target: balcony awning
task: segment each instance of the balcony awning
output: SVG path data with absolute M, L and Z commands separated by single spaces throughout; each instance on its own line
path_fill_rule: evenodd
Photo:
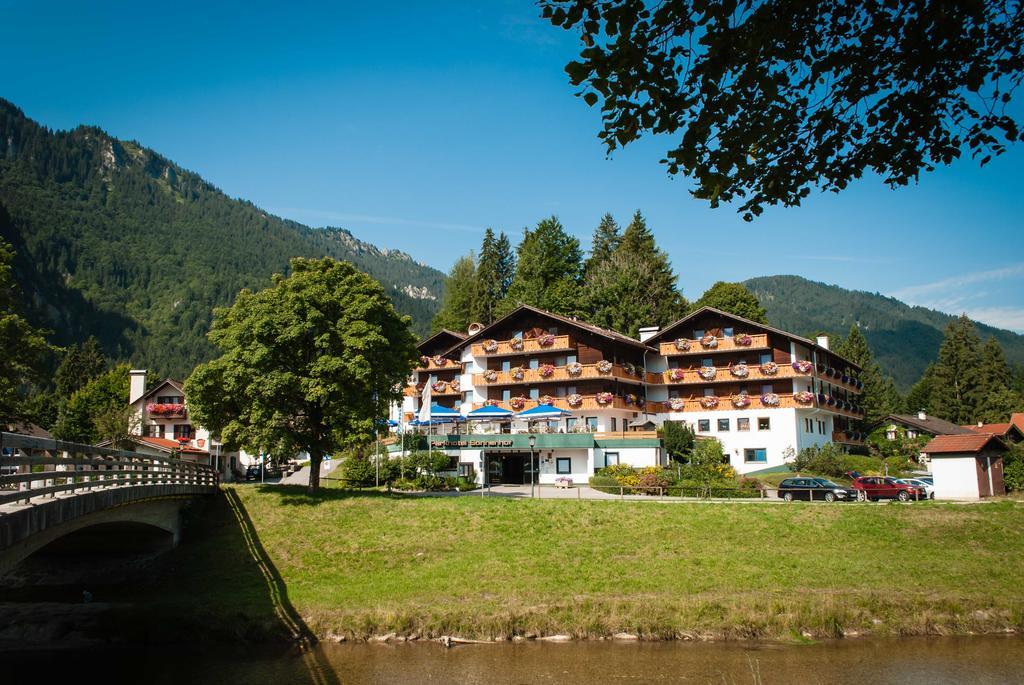
M 547 420 L 573 416 L 572 412 L 561 409 L 550 404 L 538 404 L 537 406 L 525 411 L 519 412 L 514 416 L 518 419 L 524 419 L 528 421 L 537 420 Z
M 491 420 L 510 419 L 514 416 L 512 411 L 498 406 L 484 406 L 469 412 L 466 418 L 469 420 Z

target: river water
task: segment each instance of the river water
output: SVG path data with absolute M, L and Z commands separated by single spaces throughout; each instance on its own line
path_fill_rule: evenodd
M 90 673 L 103 678 L 90 682 L 195 685 L 269 684 L 273 685 L 312 684 L 319 685 L 441 683 L 494 684 L 553 683 L 569 685 L 594 685 L 598 683 L 683 683 L 724 685 L 829 684 L 982 685 L 1024 682 L 1024 638 L 964 638 L 862 639 L 805 645 L 694 643 L 619 643 L 605 642 L 462 645 L 447 649 L 437 644 L 327 644 L 305 652 L 262 646 L 224 650 L 178 646 L 147 650 L 92 650 L 85 652 L 0 654 L 4 683 L 77 682 Z

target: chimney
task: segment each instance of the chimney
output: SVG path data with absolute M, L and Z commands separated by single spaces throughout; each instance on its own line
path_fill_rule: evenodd
M 657 334 L 659 330 L 659 326 L 648 326 L 639 328 L 639 339 L 641 342 L 645 342 L 653 337 Z
M 826 335 L 818 335 L 816 339 L 817 345 L 826 350 L 830 349 L 829 348 L 829 337 Z
M 129 372 L 130 380 L 129 404 L 133 404 L 145 394 L 146 388 L 146 378 L 147 372 L 144 368 L 140 370 L 132 370 Z
M 923 421 L 928 419 L 926 412 L 923 410 L 919 410 L 918 415 L 917 413 L 918 419 Z

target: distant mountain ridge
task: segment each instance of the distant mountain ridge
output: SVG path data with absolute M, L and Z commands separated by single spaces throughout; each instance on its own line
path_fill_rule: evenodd
M 918 379 L 929 363 L 935 360 L 945 327 L 956 317 L 923 307 L 909 305 L 894 298 L 875 293 L 847 289 L 790 275 L 750 278 L 743 283 L 760 301 L 773 325 L 803 335 L 823 332 L 833 336 L 846 336 L 852 324 L 859 324 L 878 362 L 886 372 L 892 374 L 899 388 L 904 392 Z M 975 321 L 976 327 L 983 340 L 992 336 L 1002 345 L 1008 362 L 1019 365 L 1024 364 L 1024 336 Z
M 382 283 L 399 311 L 411 316 L 416 333 L 427 333 L 444 287 L 444 274 L 399 251 L 380 248 L 359 240 L 342 227 L 316 229 L 268 214 L 248 201 L 230 198 L 206 180 L 136 142 L 118 140 L 96 127 L 82 126 L 69 131 L 53 131 L 29 119 L 13 104 L 0 98 L 0 235 L 16 249 L 15 275 L 30 301 L 33 321 L 52 330 L 57 344 L 67 344 L 95 334 L 109 354 L 169 375 L 184 376 L 214 352 L 205 338 L 213 307 L 229 305 L 241 288 L 264 288 L 273 273 L 286 271 L 289 258 L 327 256 L 350 261 Z

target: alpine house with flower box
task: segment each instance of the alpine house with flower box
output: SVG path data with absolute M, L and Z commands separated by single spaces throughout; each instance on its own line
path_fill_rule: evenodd
M 860 369 L 830 350 L 826 335 L 814 341 L 710 307 L 702 307 L 646 339 L 659 351 L 648 359 L 647 371 L 656 379 L 648 384 L 648 403 L 663 406 L 662 420 L 686 421 L 700 437 L 715 437 L 722 443 L 733 467 L 742 474 L 782 465 L 787 455 L 811 446 L 834 442 L 850 445 L 862 445 L 866 437 L 856 429 L 864 415 L 857 401 L 863 385 L 856 377 Z
M 223 480 L 231 480 L 240 469 L 243 459 L 239 452 L 225 449 L 205 428 L 195 425 L 190 419 L 183 384 L 173 379 L 164 379 L 147 389 L 147 372 L 143 370 L 131 370 L 129 385 L 129 403 L 136 417 L 135 430 L 137 436 L 133 441 L 139 451 L 165 455 L 173 454 L 175 457 L 217 467 Z
M 424 440 L 434 448 L 446 450 L 462 473 L 487 474 L 488 482 L 529 483 L 536 462 L 539 483 L 552 483 L 564 478 L 583 483 L 598 469 L 614 463 L 649 466 L 667 463 L 657 432 L 649 429 L 668 420 L 688 423 L 699 436 L 718 438 L 737 472 L 747 473 L 781 465 L 790 452 L 832 441 L 857 444 L 864 438 L 853 429 L 862 416 L 855 399 L 860 390 L 856 367 L 829 350 L 827 340 L 812 341 L 705 306 L 662 330 L 643 329 L 639 340 L 571 318 L 523 305 L 486 328 L 475 324 L 466 337 L 446 330 L 421 343 L 422 365 L 415 370 L 401 408 L 394 408 L 392 418 L 404 428 L 416 417 L 424 382 L 439 383 L 444 368 L 458 384 L 459 394 L 448 404 L 432 384 L 433 403 L 458 410 L 466 421 L 453 433 L 427 435 Z M 541 408 L 558 415 L 530 421 L 528 412 Z M 475 421 L 481 412 L 496 416 L 494 421 Z M 537 459 L 534 463 L 528 441 L 532 435 Z
M 419 343 L 417 348 L 420 354 L 419 362 L 412 372 L 409 380 L 403 391 L 403 399 L 400 405 L 392 407 L 390 419 L 397 424 L 407 423 L 415 419 L 419 412 L 424 388 L 429 384 L 432 404 L 450 408 L 461 407 L 463 397 L 462 382 L 462 365 L 457 355 L 450 355 L 448 351 L 465 339 L 467 335 L 447 330 L 442 330 Z

